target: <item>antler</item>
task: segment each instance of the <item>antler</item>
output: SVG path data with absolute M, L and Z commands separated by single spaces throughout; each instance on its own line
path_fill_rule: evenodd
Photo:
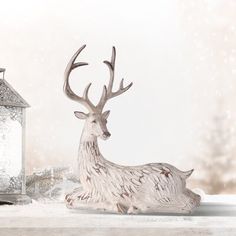
M 86 46 L 87 45 L 83 45 L 73 56 L 66 67 L 65 74 L 64 91 L 68 97 L 80 103 L 86 107 L 90 112 L 93 112 L 102 111 L 105 105 L 108 100 L 119 95 L 120 95 L 126 91 L 131 87 L 133 83 L 130 83 L 128 86 L 124 87 L 123 82 L 124 84 L 124 79 L 121 80 L 119 89 L 115 92 L 112 92 L 113 85 L 114 79 L 115 61 L 116 57 L 116 51 L 114 46 L 112 49 L 112 54 L 111 61 L 104 61 L 104 63 L 108 66 L 110 73 L 110 78 L 108 86 L 108 89 L 104 84 L 103 92 L 99 102 L 97 106 L 96 106 L 92 103 L 88 97 L 88 94 L 91 83 L 88 84 L 85 89 L 82 97 L 81 97 L 73 92 L 69 84 L 69 78 L 71 71 L 78 67 L 88 65 L 88 63 L 84 62 L 75 62 L 75 61 L 78 56 Z
M 116 92 L 112 92 L 114 79 L 115 65 L 116 54 L 116 50 L 114 46 L 112 49 L 112 52 L 111 61 L 104 61 L 104 63 L 108 66 L 110 73 L 110 77 L 108 87 L 104 86 L 102 95 L 98 104 L 96 107 L 101 111 L 102 111 L 105 105 L 108 100 L 119 95 L 120 95 L 128 90 L 133 84 L 134 83 L 131 83 L 125 87 L 124 86 L 124 79 L 121 80 L 119 88 Z
M 87 45 L 83 45 L 82 47 L 78 49 L 78 50 L 73 56 L 69 62 L 66 68 L 64 76 L 65 76 L 64 89 L 64 91 L 68 97 L 80 103 L 86 107 L 90 112 L 94 112 L 96 109 L 96 108 L 89 99 L 88 96 L 89 89 L 91 85 L 91 83 L 88 84 L 85 89 L 82 97 L 79 96 L 73 92 L 69 84 L 69 78 L 71 71 L 78 67 L 88 65 L 88 63 L 84 62 L 79 62 L 75 63 L 75 61 L 78 56 L 81 52 L 86 46 Z

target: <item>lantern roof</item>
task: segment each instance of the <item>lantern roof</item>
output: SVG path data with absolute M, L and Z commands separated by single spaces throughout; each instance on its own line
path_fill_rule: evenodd
M 25 108 L 30 106 L 29 105 L 17 92 L 5 79 L 0 79 L 0 106 L 8 106 L 21 107 Z

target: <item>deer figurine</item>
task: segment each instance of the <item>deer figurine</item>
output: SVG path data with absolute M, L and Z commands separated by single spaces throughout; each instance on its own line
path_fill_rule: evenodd
M 103 87 L 103 91 L 100 100 L 96 106 L 89 99 L 88 94 L 91 83 L 86 87 L 82 96 L 75 94 L 72 90 L 69 84 L 69 78 L 71 71 L 78 67 L 88 65 L 88 63 L 82 62 L 75 62 L 79 55 L 86 46 L 85 44 L 76 52 L 69 62 L 65 70 L 64 93 L 71 99 L 78 102 L 88 110 L 87 114 L 80 111 L 73 112 L 77 118 L 85 121 L 84 127 L 80 141 L 78 160 L 78 164 L 79 178 L 81 182 L 82 188 L 75 189 L 72 193 L 66 195 L 65 199 L 68 207 L 72 208 L 83 207 L 90 209 L 104 210 L 109 212 L 135 214 L 142 213 L 191 213 L 200 203 L 200 196 L 187 189 L 185 181 L 191 174 L 193 170 L 183 172 L 171 165 L 164 163 L 153 163 L 136 166 L 124 166 L 113 163 L 105 159 L 100 152 L 98 145 L 98 138 L 105 140 L 111 136 L 107 127 L 107 121 L 110 111 L 103 111 L 105 105 L 107 101 L 122 94 L 128 90 L 132 85 L 131 83 L 125 87 L 122 79 L 118 90 L 113 92 L 116 52 L 115 47 L 112 48 L 112 54 L 111 61 L 103 61 L 108 67 L 110 74 L 109 85 Z

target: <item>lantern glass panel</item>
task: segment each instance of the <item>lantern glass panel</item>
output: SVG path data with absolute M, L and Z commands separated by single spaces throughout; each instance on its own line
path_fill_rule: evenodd
M 18 107 L 1 106 L 0 109 L 0 194 L 11 193 L 17 193 L 15 194 L 21 193 L 22 189 L 22 118 L 23 114 L 22 112 L 22 108 Z

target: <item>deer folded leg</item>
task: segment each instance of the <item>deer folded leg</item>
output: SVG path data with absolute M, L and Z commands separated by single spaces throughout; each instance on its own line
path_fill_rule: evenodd
M 73 207 L 74 203 L 77 202 L 81 203 L 82 204 L 86 204 L 90 198 L 90 197 L 89 193 L 85 192 L 86 191 L 81 191 L 81 189 L 77 190 L 79 191 L 74 190 L 71 194 L 67 194 L 65 198 L 66 202 L 68 207 Z
M 118 203 L 116 204 L 117 210 L 117 212 L 122 214 L 126 214 L 128 210 L 128 208 L 124 205 L 120 203 Z

